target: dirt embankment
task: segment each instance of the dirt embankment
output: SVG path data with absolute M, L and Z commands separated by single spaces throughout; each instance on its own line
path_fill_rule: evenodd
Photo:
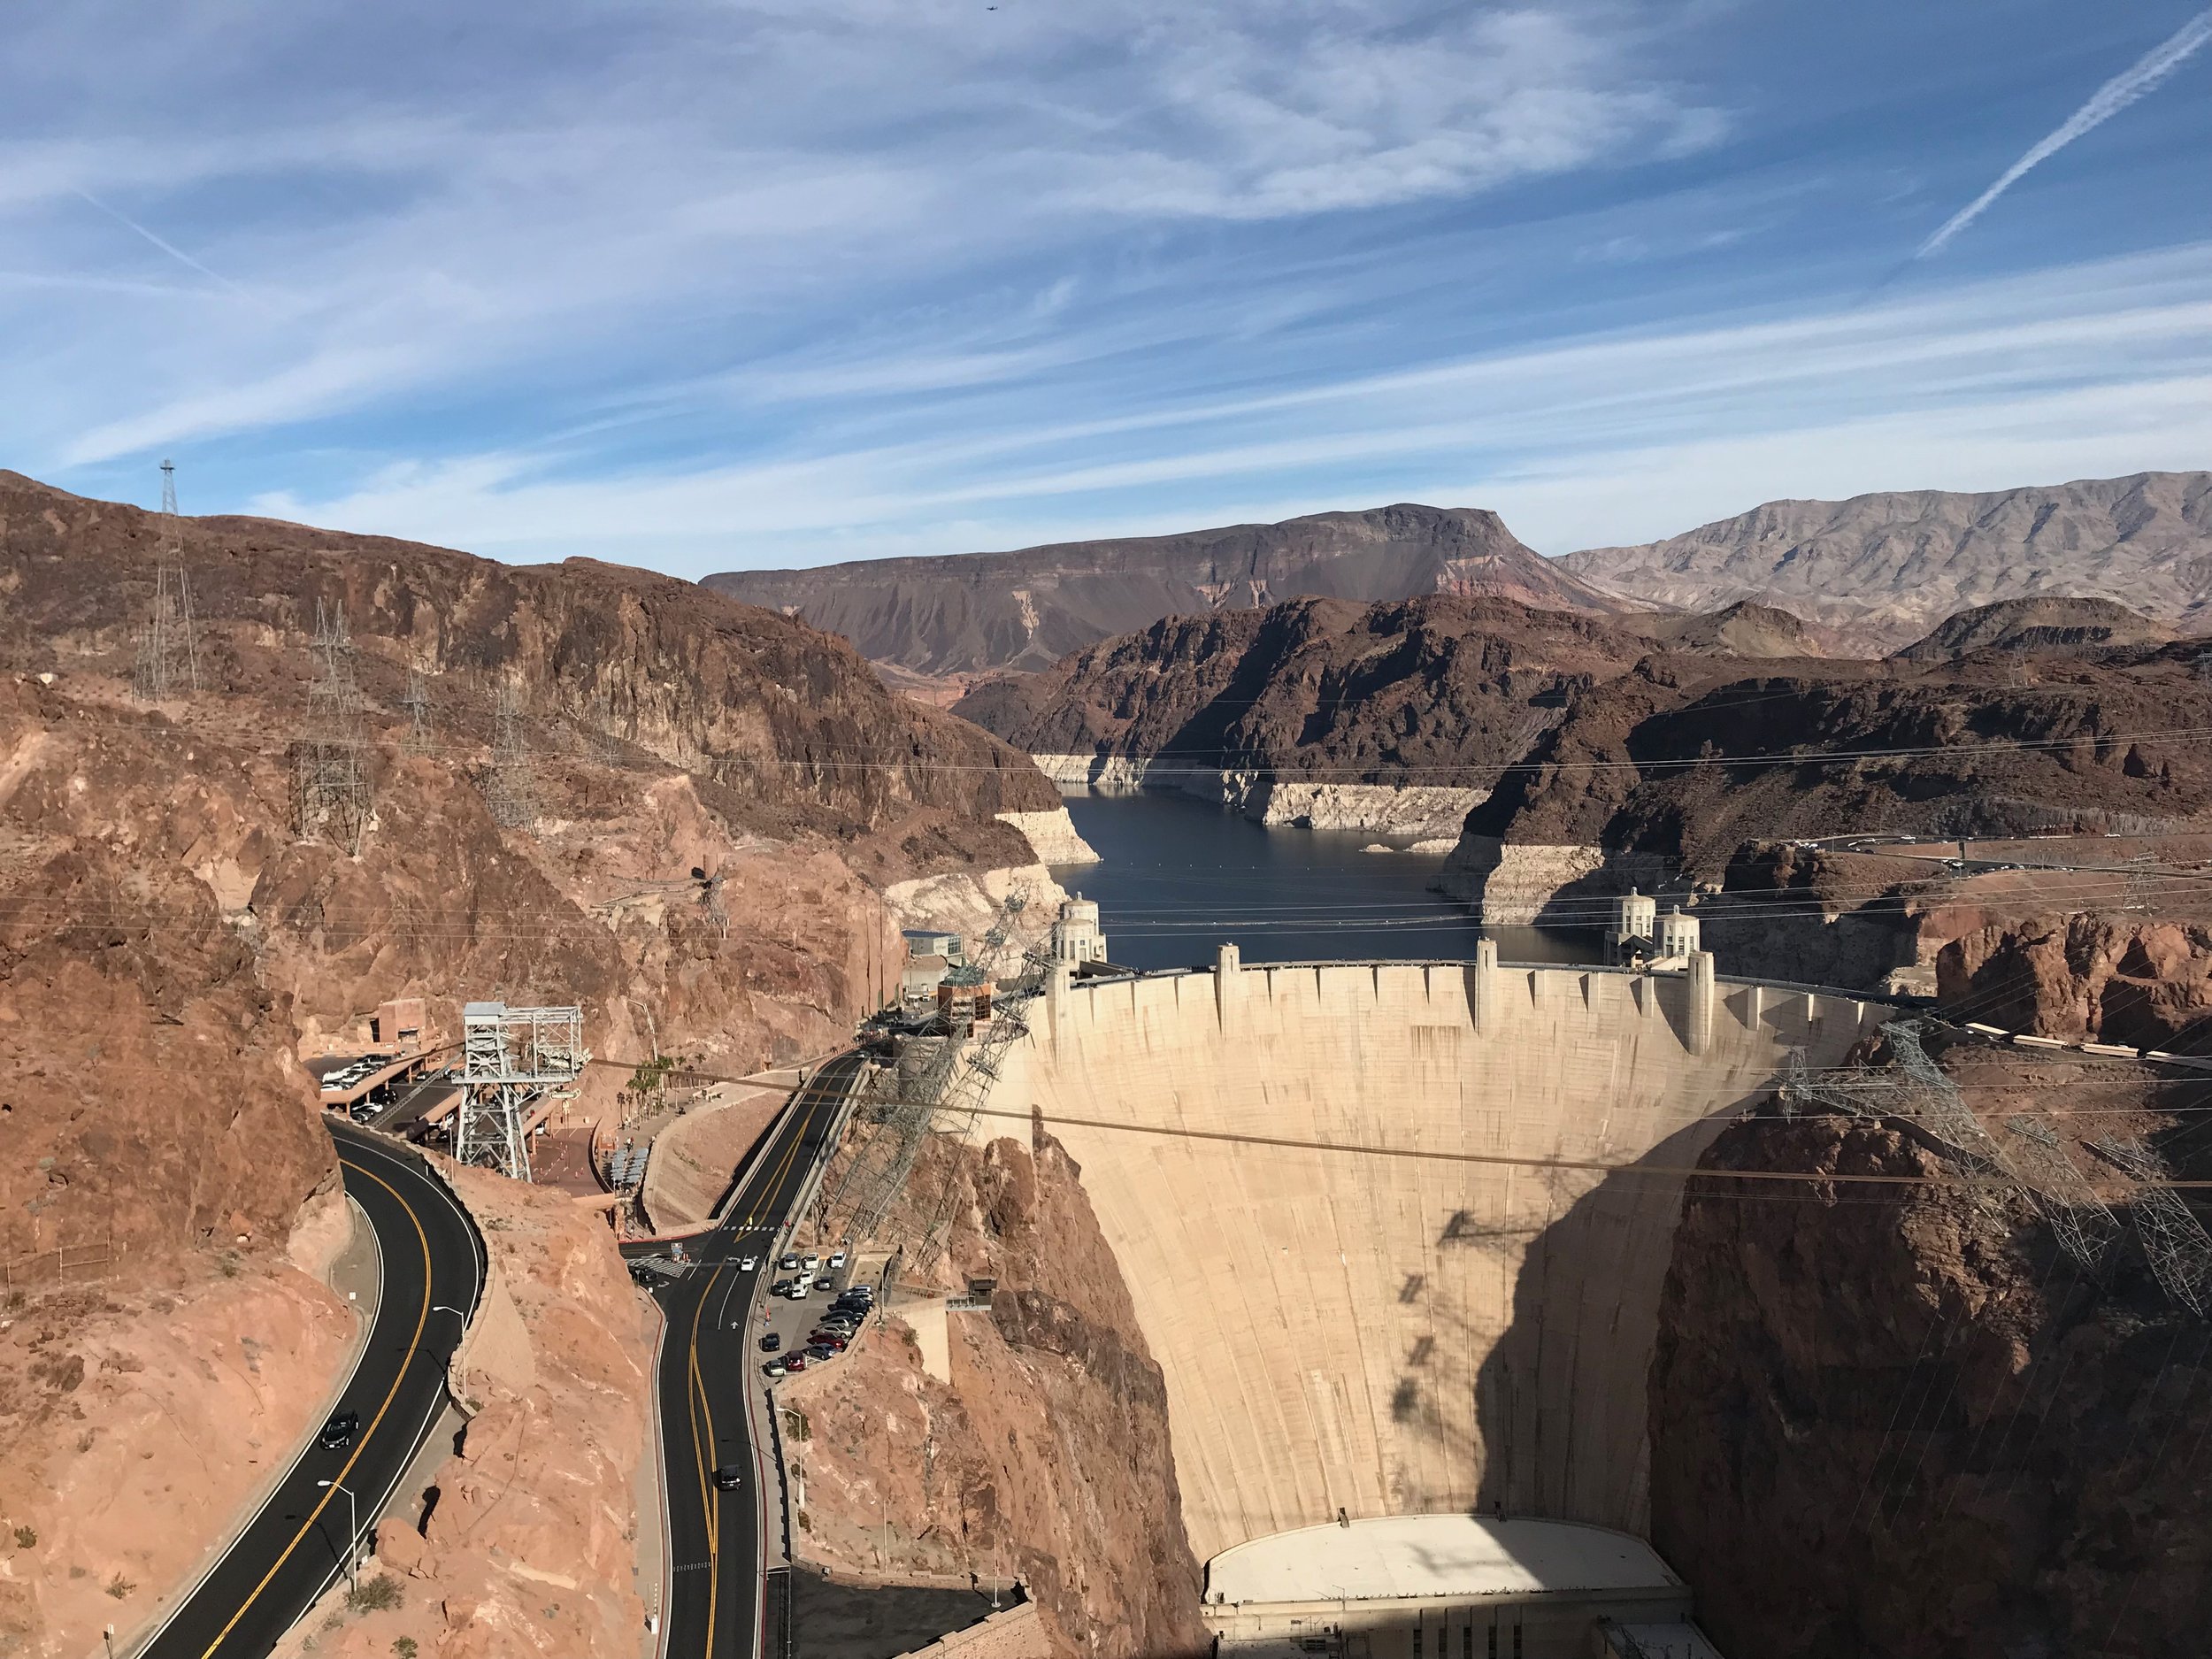
M 151 1612 L 303 1433 L 350 1341 L 351 1317 L 333 1293 L 287 1264 L 284 1248 L 303 1216 L 326 1232 L 338 1198 L 335 1160 L 303 1074 L 290 1064 L 288 1009 L 200 882 L 95 837 L 28 834 L 20 814 L 41 738 L 15 726 L 0 761 L 0 1653 L 77 1655 L 96 1647 L 104 1624 L 127 1632 Z
M 1053 1140 L 1040 1135 L 1033 1152 L 1006 1138 L 981 1148 L 941 1141 L 930 1144 L 910 1187 L 917 1215 L 948 1208 L 949 1248 L 908 1321 L 943 1324 L 946 1378 L 930 1374 L 918 1343 L 896 1319 L 872 1326 L 853 1351 L 820 1373 L 781 1385 L 788 1449 L 804 1494 L 796 1541 L 803 1558 L 871 1578 L 1021 1578 L 1039 1605 L 1057 1653 L 1132 1659 L 1203 1652 L 1197 1567 L 1185 1540 L 1169 1444 L 1164 1380 L 1139 1332 L 1127 1293 L 1080 1186 L 1080 1171 Z M 935 1300 L 978 1278 L 996 1279 L 987 1309 L 946 1313 Z
M 1833 1184 L 1787 1190 L 1714 1177 L 1694 1185 L 1675 1242 L 1651 1381 L 1653 1542 L 1696 1591 L 1699 1614 L 1724 1650 L 1789 1659 L 2187 1652 L 2212 1611 L 2212 1464 L 2204 1426 L 2212 1409 L 2212 1349 L 2204 1324 L 2163 1294 L 2147 1269 L 2139 1225 L 2130 1225 L 2097 1274 L 2080 1271 L 2016 1194 L 1983 1209 L 1956 1189 Z M 2212 1172 L 2198 1120 L 2202 1088 L 2161 1087 L 2110 1065 L 1982 1057 L 1953 1064 L 1968 1101 L 2000 1136 L 2014 1113 L 2043 1115 L 2125 1223 L 2140 1224 L 2114 1172 L 2076 1142 L 2108 1134 L 2143 1135 L 2186 1178 Z M 1728 1130 L 1703 1160 L 1708 1167 L 1940 1177 L 1956 1168 L 1930 1141 L 1893 1121 L 1768 1120 Z

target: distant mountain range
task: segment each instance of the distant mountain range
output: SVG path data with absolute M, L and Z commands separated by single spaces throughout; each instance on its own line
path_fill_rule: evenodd
M 704 586 L 736 599 L 790 613 L 853 641 L 868 657 L 923 674 L 949 675 L 1002 669 L 1042 670 L 1070 652 L 1170 616 L 1261 608 L 1301 595 L 1371 601 L 1432 595 L 1509 599 L 1540 608 L 1616 615 L 1649 608 L 1599 590 L 1522 544 L 1490 511 L 1401 504 L 1374 510 L 1317 514 L 1273 525 L 1241 525 L 1178 534 L 1058 544 L 1010 552 L 856 562 L 807 570 L 727 572 L 706 577 Z
M 1904 646 L 1955 612 L 2034 595 L 2116 598 L 2159 624 L 2186 634 L 2212 629 L 2212 472 L 2160 472 L 1979 494 L 1922 491 L 1866 495 L 1841 502 L 1777 501 L 1663 541 L 1572 553 L 1558 562 L 1584 580 L 1653 605 L 1709 611 L 1746 599 L 1788 611 L 1871 655 Z
M 1807 644 L 1872 657 L 1898 649 L 1964 609 L 2039 595 L 2115 596 L 2178 634 L 2212 630 L 2212 472 L 2154 473 L 1974 495 L 1930 491 L 1873 494 L 1839 503 L 1779 501 L 1662 541 L 1544 557 L 1522 544 L 1492 511 L 1406 504 L 1161 536 L 1065 543 L 1009 552 L 856 562 L 809 570 L 726 572 L 704 579 L 708 588 L 842 634 L 899 680 L 1045 668 L 1070 652 L 1170 617 L 1266 607 L 1302 595 L 1371 602 L 1440 595 L 1609 616 L 1655 611 L 1714 612 L 1744 601 L 1787 611 L 1809 625 Z

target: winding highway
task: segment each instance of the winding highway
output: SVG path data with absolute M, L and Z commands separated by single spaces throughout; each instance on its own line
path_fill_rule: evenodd
M 346 1191 L 369 1217 L 381 1256 L 382 1291 L 365 1349 L 334 1409 L 357 1414 L 360 1425 L 348 1446 L 328 1450 L 315 1443 L 300 1456 L 227 1553 L 138 1649 L 142 1659 L 257 1659 L 345 1573 L 349 1528 L 355 1518 L 367 1535 L 446 1408 L 446 1366 L 481 1293 L 485 1263 L 476 1230 L 448 1191 L 426 1172 L 419 1157 L 333 1118 L 329 1125 L 340 1155 Z
M 765 1448 L 757 1442 L 751 1382 L 761 1356 L 755 1348 L 751 1313 L 764 1281 L 775 1271 L 770 1250 L 798 1202 L 863 1059 L 854 1052 L 827 1062 L 799 1092 L 729 1202 L 721 1225 L 691 1243 L 695 1265 L 658 1294 L 668 1320 L 657 1379 L 665 1464 L 669 1565 L 664 1653 L 684 1659 L 749 1659 L 764 1650 L 768 1605 L 764 1529 L 771 1524 L 764 1488 L 776 1479 Z M 715 1481 L 717 1470 L 735 1471 L 739 1484 L 725 1491 Z M 757 1261 L 749 1273 L 740 1265 L 749 1255 Z

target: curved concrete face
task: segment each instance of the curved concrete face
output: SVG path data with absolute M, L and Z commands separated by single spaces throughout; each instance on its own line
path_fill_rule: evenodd
M 1226 950 L 1223 972 L 1052 987 L 995 1100 L 1009 1115 L 1035 1110 L 1075 1157 L 1166 1382 L 1177 1471 L 1191 1545 L 1202 1560 L 1242 1541 L 1320 1521 L 1480 1507 L 1644 1532 L 1647 1510 L 1646 1378 L 1683 1177 L 1724 1114 L 1755 1098 L 1793 1045 L 1830 1064 L 1889 1010 L 1846 999 L 1712 982 L 1710 970 L 1668 980 L 1577 969 L 1351 964 L 1239 971 Z M 1541 1167 L 1560 1159 L 1626 1169 Z

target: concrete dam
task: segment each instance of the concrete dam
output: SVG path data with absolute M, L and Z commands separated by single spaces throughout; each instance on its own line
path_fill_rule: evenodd
M 1264 1537 L 1319 1524 L 1421 1514 L 1532 1516 L 1644 1534 L 1649 1509 L 1646 1379 L 1685 1175 L 1727 1116 L 1759 1097 L 1793 1048 L 1816 1066 L 1834 1064 L 1891 1010 L 1847 996 L 1717 979 L 1706 954 L 1679 976 L 1499 964 L 1486 943 L 1475 964 L 1243 967 L 1229 947 L 1213 971 L 1071 983 L 1063 968 L 1009 1064 L 995 1105 L 1037 1115 L 1073 1155 L 1166 1383 L 1175 1463 L 1190 1542 L 1202 1561 Z

